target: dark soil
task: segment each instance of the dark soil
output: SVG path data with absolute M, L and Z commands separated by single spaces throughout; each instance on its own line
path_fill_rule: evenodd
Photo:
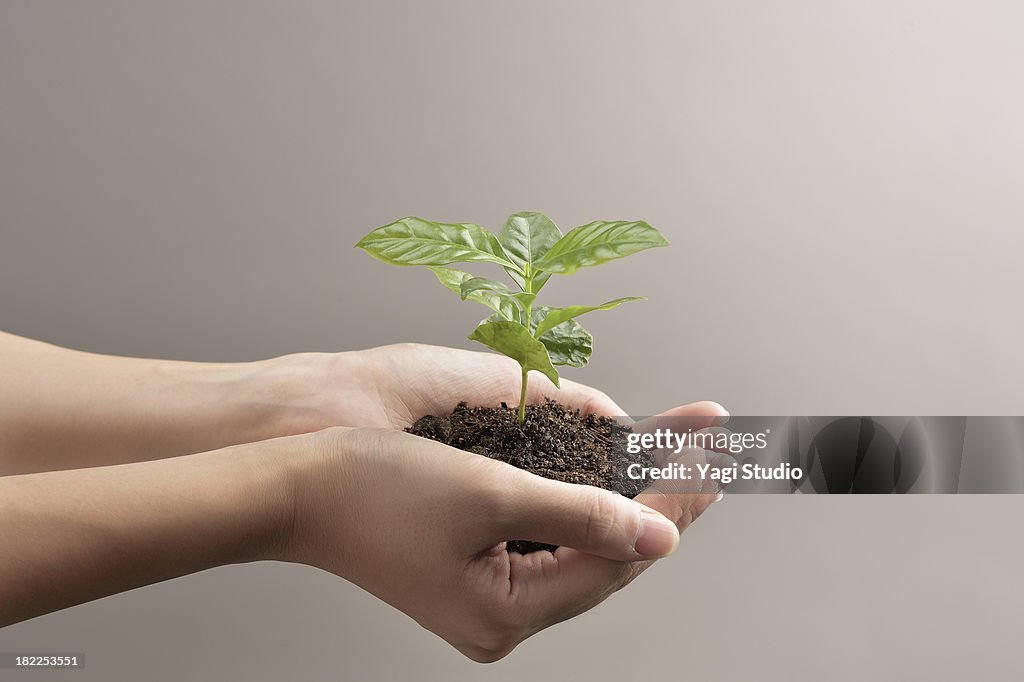
M 626 474 L 627 465 L 636 462 L 648 467 L 652 462 L 650 453 L 627 454 L 627 438 L 632 429 L 606 417 L 580 414 L 578 410 L 567 410 L 553 400 L 545 403 L 527 406 L 525 424 L 518 424 L 516 410 L 504 404 L 499 408 L 470 407 L 464 402 L 459 404 L 449 417 L 424 416 L 408 429 L 410 433 L 435 440 L 460 449 L 502 461 L 544 477 L 570 483 L 591 485 L 615 491 L 632 499 L 650 483 L 631 479 Z M 524 554 L 541 550 L 555 551 L 555 546 L 524 540 L 507 542 L 507 550 Z

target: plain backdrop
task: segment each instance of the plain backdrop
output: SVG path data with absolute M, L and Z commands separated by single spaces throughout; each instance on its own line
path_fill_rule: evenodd
M 605 389 L 635 415 L 706 397 L 739 414 L 1021 414 L 1024 215 L 1024 10 L 1018 2 L 709 1 L 705 2 L 48 2 L 1 0 L 0 5 L 0 329 L 97 352 L 201 360 L 244 360 L 303 350 L 344 350 L 404 340 L 463 346 L 480 313 L 440 288 L 426 271 L 386 267 L 351 247 L 367 230 L 409 214 L 498 227 L 514 210 L 543 210 L 565 229 L 598 218 L 644 218 L 666 233 L 673 246 L 551 282 L 546 290 L 553 305 L 597 302 L 626 294 L 650 299 L 587 318 L 597 347 L 590 368 L 567 374 Z M 679 552 L 593 612 L 537 636 L 498 665 L 474 665 L 399 613 L 335 577 L 302 567 L 268 564 L 224 568 L 124 594 L 0 630 L 0 651 L 85 652 L 87 669 L 51 678 L 86 680 L 269 680 L 774 679 L 1019 679 L 1024 611 L 1019 497 L 749 497 L 726 498 L 687 533 Z

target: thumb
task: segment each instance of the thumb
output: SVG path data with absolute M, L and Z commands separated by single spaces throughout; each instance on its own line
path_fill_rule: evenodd
M 595 487 L 558 482 L 524 472 L 516 472 L 522 474 L 521 483 L 510 487 L 509 504 L 501 525 L 504 540 L 524 540 L 569 547 L 604 558 L 621 561 L 649 560 L 670 554 L 678 547 L 679 533 L 675 524 L 658 512 L 616 493 Z

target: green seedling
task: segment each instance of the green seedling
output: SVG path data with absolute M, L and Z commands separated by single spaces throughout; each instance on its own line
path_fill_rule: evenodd
M 571 275 L 581 268 L 599 265 L 649 248 L 667 246 L 668 242 L 656 229 L 641 221 L 597 221 L 575 228 L 564 235 L 549 217 L 533 211 L 512 214 L 497 237 L 481 226 L 472 223 L 444 224 L 410 216 L 372 231 L 355 245 L 385 263 L 403 266 L 427 266 L 442 284 L 465 300 L 476 301 L 494 312 L 477 326 L 469 338 L 517 361 L 523 371 L 517 421 L 524 423 L 529 371 L 539 371 L 558 386 L 559 378 L 555 365 L 586 366 L 592 353 L 593 337 L 574 319 L 590 311 L 607 310 L 642 297 L 621 297 L 596 306 L 547 307 L 535 305 L 538 293 L 552 275 Z M 504 283 L 445 266 L 455 263 L 495 263 L 503 268 L 515 285 L 515 290 Z

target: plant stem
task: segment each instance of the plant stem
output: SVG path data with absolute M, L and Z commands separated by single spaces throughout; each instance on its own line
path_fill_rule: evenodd
M 528 380 L 528 370 L 524 364 L 522 368 L 521 391 L 518 412 L 518 424 L 523 425 L 525 421 L 525 416 Z M 525 305 L 523 311 L 524 317 L 523 321 L 527 331 L 531 334 L 533 333 L 532 324 L 532 301 Z M 527 294 L 532 293 L 533 275 L 528 265 L 524 277 L 524 289 Z
M 518 424 L 523 425 L 525 421 L 525 415 L 528 379 L 528 371 L 525 366 L 522 369 L 521 392 L 518 413 Z

